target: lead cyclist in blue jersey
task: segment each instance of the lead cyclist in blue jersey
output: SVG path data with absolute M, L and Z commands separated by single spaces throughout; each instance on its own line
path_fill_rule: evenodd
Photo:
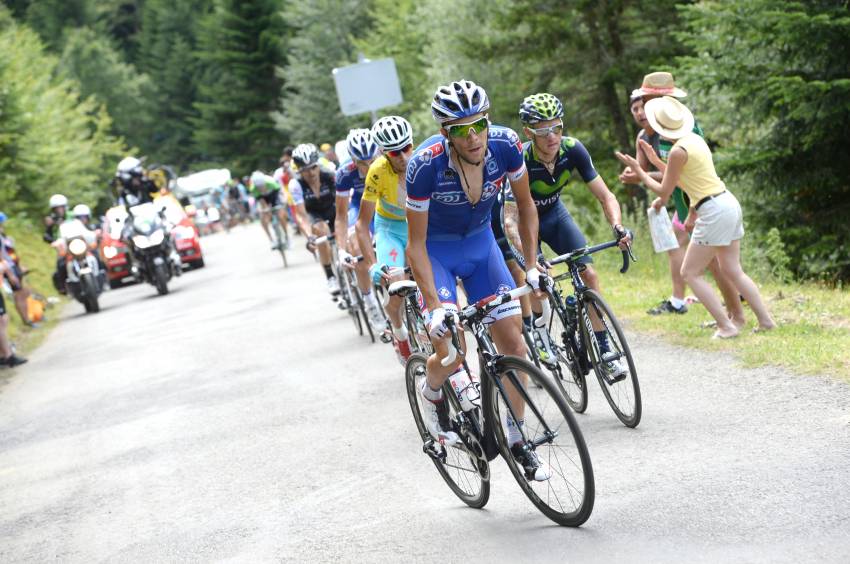
M 460 359 L 444 368 L 439 360 L 448 355 L 446 316 L 457 312 L 456 277 L 461 279 L 470 303 L 492 295 L 510 291 L 515 285 L 490 228 L 491 209 L 506 179 L 510 180 L 520 219 L 520 235 L 526 254 L 527 282 L 539 291 L 540 273 L 536 266 L 537 216 L 529 190 L 528 177 L 517 134 L 512 130 L 490 124 L 486 114 L 490 104 L 485 90 L 467 79 L 438 88 L 432 103 L 432 115 L 440 126 L 440 134 L 432 136 L 420 145 L 408 165 L 406 174 L 408 237 L 407 253 L 417 283 L 424 299 L 429 330 L 436 352 L 427 361 L 422 403 L 429 432 L 439 441 L 450 444 L 459 440 L 456 434 L 448 429 L 448 407 L 440 389 L 448 376 L 459 368 Z M 520 307 L 516 300 L 493 310 L 490 331 L 500 353 L 524 357 L 526 349 L 521 330 Z M 536 480 L 547 480 L 552 474 L 533 451 L 518 448 L 514 456 Z M 508 441 L 513 445 L 522 441 L 520 430 L 524 405 L 517 391 L 509 386 L 508 391 L 520 417 L 520 422 L 508 421 Z

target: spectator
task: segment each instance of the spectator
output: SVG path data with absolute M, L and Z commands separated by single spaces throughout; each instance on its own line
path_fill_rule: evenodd
M 334 169 L 340 164 L 331 144 L 326 142 L 321 144 L 320 149 L 322 155 L 328 162 L 333 164 Z
M 0 261 L 5 262 L 8 269 L 6 277 L 13 292 L 13 297 L 16 309 L 23 323 L 28 326 L 33 327 L 34 325 L 29 318 L 27 300 L 32 292 L 23 285 L 23 277 L 26 272 L 20 262 L 20 258 L 15 251 L 14 240 L 6 234 L 5 229 L 7 218 L 6 213 L 0 212 Z
M 721 273 L 734 285 L 735 290 L 747 300 L 758 320 L 756 331 L 770 330 L 776 326 L 757 287 L 740 266 L 740 242 L 744 234 L 742 212 L 738 201 L 716 174 L 710 149 L 702 137 L 693 131 L 694 118 L 690 110 L 674 97 L 665 96 L 648 101 L 645 105 L 645 115 L 652 129 L 663 139 L 673 143 L 666 163 L 660 160 L 646 141 L 640 141 L 640 146 L 648 158 L 663 174 L 660 182 L 651 176 L 634 157 L 617 152 L 618 158 L 635 172 L 648 188 L 659 195 L 651 205 L 658 211 L 666 205 L 676 186 L 680 186 L 694 204 L 690 209 L 684 225 L 694 231 L 686 252 L 681 270 L 682 276 L 718 324 L 714 338 L 731 338 L 737 336 L 744 324 L 728 317 L 717 296 L 702 274 L 712 260 L 718 259 Z
M 0 291 L 0 366 L 4 366 L 9 368 L 13 368 L 27 362 L 27 359 L 22 358 L 15 355 L 12 350 L 11 343 L 8 336 L 8 331 L 9 317 L 5 308 L 5 302 Z M 0 261 L 0 276 L 9 276 L 9 268 L 5 261 Z

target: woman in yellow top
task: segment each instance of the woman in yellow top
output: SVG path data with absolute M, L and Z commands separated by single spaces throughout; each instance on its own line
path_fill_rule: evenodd
M 652 204 L 657 211 L 663 209 L 676 186 L 681 187 L 690 198 L 691 207 L 685 226 L 693 231 L 681 270 L 683 278 L 717 322 L 716 338 L 729 338 L 737 336 L 742 326 L 727 317 L 719 299 L 709 284 L 704 280 L 703 273 L 710 262 L 717 256 L 721 268 L 750 305 L 759 322 L 757 331 L 772 329 L 775 324 L 755 284 L 742 269 L 740 262 L 740 241 L 744 234 L 741 206 L 716 173 L 710 149 L 700 136 L 692 132 L 695 119 L 687 107 L 673 97 L 667 96 L 647 101 L 644 110 L 651 127 L 662 137 L 674 142 L 666 164 L 652 162 L 664 173 L 660 183 L 643 170 L 632 156 L 618 153 L 618 158 L 637 172 L 642 182 L 660 195 Z

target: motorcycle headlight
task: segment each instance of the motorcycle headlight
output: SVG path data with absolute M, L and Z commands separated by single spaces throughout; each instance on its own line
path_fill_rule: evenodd
M 151 234 L 149 238 L 150 242 L 152 246 L 158 245 L 162 243 L 165 235 L 164 231 L 160 229 Z
M 86 253 L 87 249 L 87 245 L 83 240 L 79 239 L 73 239 L 69 244 L 68 248 L 71 253 L 78 256 Z
M 113 246 L 105 246 L 103 250 L 104 257 L 108 260 L 109 260 L 117 256 L 118 252 L 117 248 Z
M 142 249 L 149 247 L 151 244 L 147 236 L 143 235 L 135 235 L 132 239 L 134 244 L 137 248 Z

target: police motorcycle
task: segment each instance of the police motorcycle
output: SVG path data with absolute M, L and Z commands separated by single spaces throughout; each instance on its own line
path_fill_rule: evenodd
M 66 275 L 66 287 L 68 294 L 73 296 L 76 300 L 83 304 L 87 313 L 97 313 L 100 309 L 98 298 L 103 291 L 106 281 L 106 273 L 95 254 L 97 247 L 97 238 L 96 233 L 88 229 L 81 220 L 76 218 L 65 222 L 59 226 L 59 237 L 54 244 L 57 248 L 58 252 L 65 257 Z
M 173 276 L 180 276 L 182 272 L 182 265 L 170 236 L 171 228 L 165 220 L 163 210 L 158 208 L 154 202 L 148 202 L 130 207 L 129 214 L 131 219 L 128 223 L 126 239 L 130 242 L 134 266 L 138 269 L 137 276 L 155 286 L 159 295 L 164 295 L 168 293 L 168 283 Z

